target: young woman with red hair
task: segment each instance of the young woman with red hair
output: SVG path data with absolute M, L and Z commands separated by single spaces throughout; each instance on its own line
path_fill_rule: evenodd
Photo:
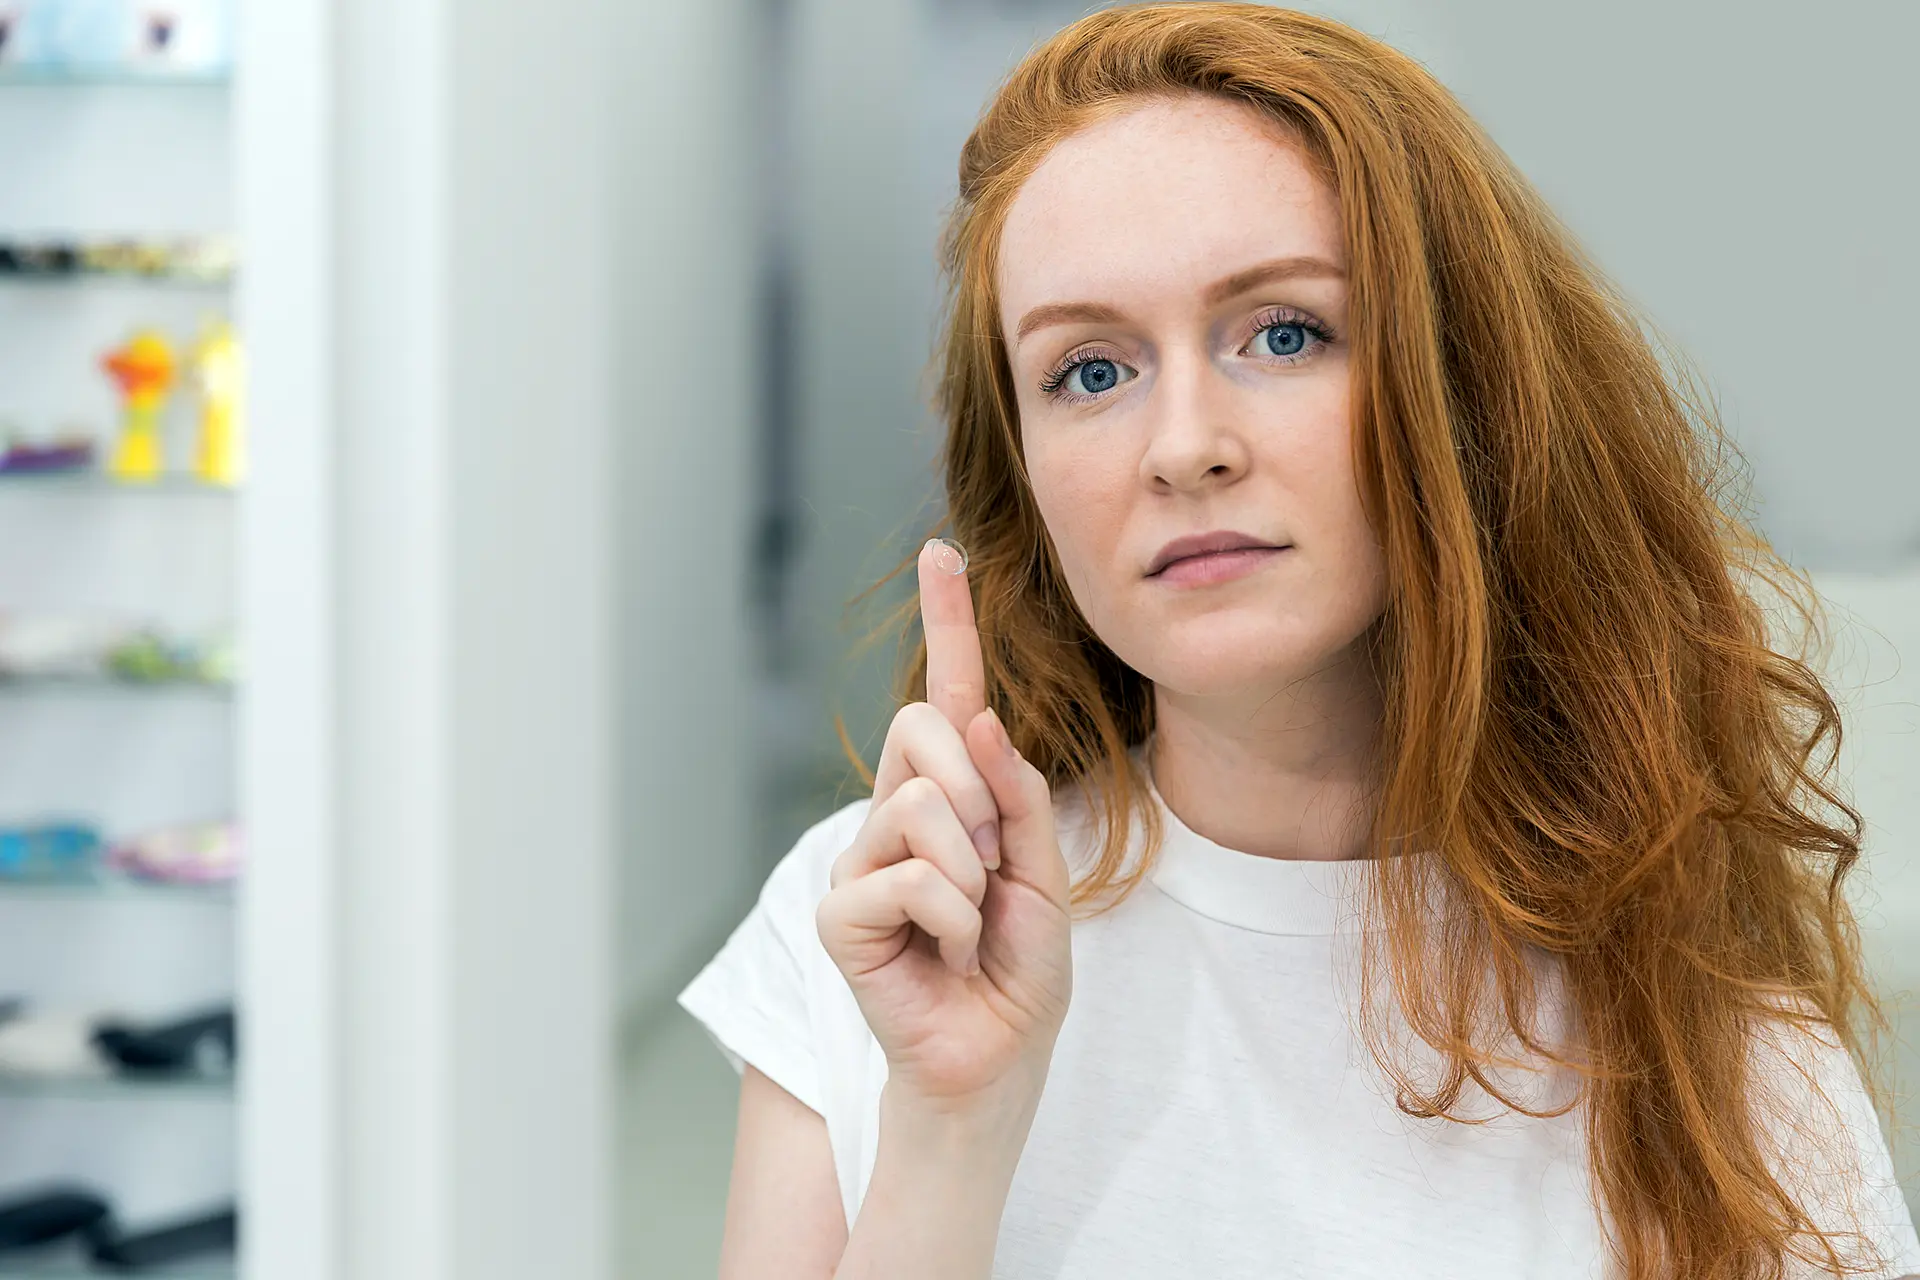
M 1761 586 L 1803 583 L 1721 499 L 1717 422 L 1667 374 L 1630 307 L 1455 100 L 1414 61 L 1338 23 L 1263 5 L 1193 3 L 1107 9 L 1064 29 L 1011 73 L 966 144 L 943 257 L 952 287 L 941 386 L 947 521 L 919 556 L 899 707 L 865 799 L 812 827 L 771 874 L 753 911 L 681 998 L 745 1075 L 722 1276 L 1010 1280 L 1369 1276 L 1735 1278 L 1920 1272 L 1920 1252 L 1859 1065 L 1874 1007 L 1842 883 L 1859 856 L 1860 819 L 1811 760 L 1840 731 L 1835 702 L 1812 668 L 1773 650 Z

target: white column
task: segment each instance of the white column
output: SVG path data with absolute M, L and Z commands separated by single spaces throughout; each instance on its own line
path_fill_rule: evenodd
M 248 1087 L 245 1115 L 248 1274 L 283 1280 L 479 1280 L 610 1275 L 613 977 L 614 529 L 606 12 L 590 0 L 543 4 L 279 0 L 249 10 L 242 154 L 257 477 L 247 505 L 246 615 L 252 648 L 245 793 L 258 858 L 244 911 Z

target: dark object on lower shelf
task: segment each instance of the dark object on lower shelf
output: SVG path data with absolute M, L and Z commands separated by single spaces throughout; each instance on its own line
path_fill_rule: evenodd
M 230 1006 L 157 1026 L 138 1027 L 124 1023 L 103 1023 L 94 1031 L 94 1043 L 120 1068 L 134 1074 L 186 1072 L 218 1073 L 232 1070 L 236 1054 L 234 1012 Z
M 0 275 L 71 275 L 77 273 L 81 265 L 81 255 L 78 246 L 65 243 L 30 243 L 9 242 L 0 244 Z
M 123 1234 L 110 1225 L 94 1228 L 90 1235 L 93 1261 L 111 1271 L 142 1271 L 205 1255 L 232 1252 L 237 1244 L 237 1208 L 231 1206 L 209 1214 L 143 1232 Z
M 0 1202 L 0 1252 L 40 1247 L 76 1232 L 95 1229 L 108 1219 L 109 1207 L 105 1201 L 81 1188 L 66 1186 L 52 1186 L 37 1192 Z

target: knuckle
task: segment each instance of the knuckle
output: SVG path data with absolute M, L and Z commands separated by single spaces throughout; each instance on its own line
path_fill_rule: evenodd
M 894 717 L 891 727 L 908 736 L 918 736 L 926 731 L 935 722 L 945 722 L 937 708 L 927 701 L 917 701 L 904 704 Z
M 902 864 L 903 870 L 899 873 L 906 889 L 919 897 L 929 894 L 938 888 L 938 882 L 945 877 L 938 867 L 925 859 L 913 858 Z
M 945 792 L 935 780 L 923 775 L 917 775 L 902 783 L 895 793 L 900 803 L 907 809 L 922 813 L 929 813 L 946 804 Z
M 941 682 L 941 692 L 949 699 L 958 699 L 971 697 L 980 693 L 980 686 L 972 681 L 956 679 L 948 679 Z

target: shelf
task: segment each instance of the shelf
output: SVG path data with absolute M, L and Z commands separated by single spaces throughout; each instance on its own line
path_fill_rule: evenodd
M 212 275 L 182 272 L 93 271 L 45 272 L 0 271 L 0 287 L 55 289 L 128 287 L 161 288 L 215 292 L 232 289 L 236 278 L 232 273 Z
M 94 1277 L 128 1274 L 124 1270 L 92 1269 L 79 1262 L 50 1263 L 37 1265 L 29 1262 L 13 1263 L 0 1256 L 0 1280 L 87 1280 Z M 175 1267 L 141 1269 L 138 1274 L 168 1280 L 234 1280 L 239 1274 L 233 1261 L 229 1260 L 188 1262 Z
M 27 66 L 16 65 L 0 69 L 0 88 L 17 87 L 118 87 L 123 86 L 201 88 L 228 88 L 232 82 L 231 72 L 223 70 L 193 71 L 177 71 L 160 68 L 145 70 L 132 68 Z
M 231 905 L 236 895 L 233 881 L 196 883 L 153 881 L 124 876 L 104 875 L 93 879 L 55 880 L 33 880 L 0 876 L 0 899 L 71 900 L 158 900 Z
M 234 1093 L 233 1077 L 199 1076 L 188 1075 L 170 1078 L 142 1078 L 124 1075 L 92 1077 L 38 1077 L 0 1073 L 0 1098 L 33 1099 L 134 1100 L 172 1099 L 217 1100 L 230 1099 Z
M 99 494 L 146 496 L 192 494 L 206 496 L 231 497 L 238 492 L 234 486 L 211 484 L 187 475 L 171 474 L 143 483 L 123 482 L 99 470 L 76 470 L 72 471 L 36 473 L 21 472 L 0 473 L 0 494 L 11 492 Z
M 0 693 L 28 694 L 41 693 L 96 693 L 143 696 L 179 694 L 216 698 L 232 697 L 235 687 L 232 682 L 192 680 L 136 680 L 104 675 L 0 676 Z

